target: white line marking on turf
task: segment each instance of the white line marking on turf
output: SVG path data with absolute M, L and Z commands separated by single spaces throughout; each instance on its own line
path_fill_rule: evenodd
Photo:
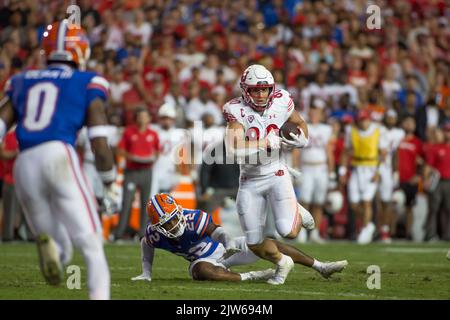
M 276 292 L 291 294 L 310 295 L 324 296 L 328 296 L 333 295 L 345 297 L 355 297 L 359 298 L 364 297 L 370 298 L 389 299 L 397 300 L 402 298 L 394 296 L 388 296 L 374 295 L 361 293 L 357 294 L 351 293 L 336 293 L 332 294 L 323 292 L 299 291 L 295 290 L 277 289 Z M 160 291 L 166 288 L 174 289 L 191 290 L 198 290 L 223 291 L 227 291 L 234 292 L 238 291 L 254 293 L 254 292 L 269 293 L 274 293 L 274 289 L 260 289 L 254 288 L 250 289 L 240 288 L 226 288 L 204 287 L 197 287 L 175 286 L 161 286 L 157 288 L 149 288 L 149 290 L 154 291 Z
M 442 249 L 434 248 L 420 248 L 416 247 L 400 248 L 391 248 L 387 247 L 389 248 L 384 248 L 383 251 L 395 253 L 443 253 L 447 251 L 447 249 L 443 248 Z

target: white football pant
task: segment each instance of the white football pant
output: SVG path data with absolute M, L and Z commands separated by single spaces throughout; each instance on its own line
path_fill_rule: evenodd
M 301 222 L 297 206 L 297 201 L 289 172 L 286 168 L 275 173 L 262 176 L 246 176 L 241 173 L 239 190 L 237 196 L 237 209 L 242 229 L 246 238 L 247 244 L 252 245 L 258 244 L 262 242 L 264 238 L 264 227 L 266 222 L 267 210 L 267 203 L 270 202 L 271 207 L 275 222 L 275 226 L 277 231 L 282 237 L 286 237 L 290 232 L 296 228 L 297 224 Z
M 32 232 L 36 236 L 42 233 L 46 233 L 53 237 L 59 248 L 61 256 L 61 262 L 65 264 L 69 263 L 72 253 L 72 242 L 82 252 L 88 271 L 88 283 L 89 295 L 91 299 L 110 299 L 110 275 L 102 244 L 102 230 L 97 211 L 97 207 L 95 199 L 83 176 L 77 154 L 72 146 L 59 141 L 51 141 L 26 150 L 19 154 L 14 167 L 14 176 L 16 183 L 16 190 L 18 198 L 23 207 Z

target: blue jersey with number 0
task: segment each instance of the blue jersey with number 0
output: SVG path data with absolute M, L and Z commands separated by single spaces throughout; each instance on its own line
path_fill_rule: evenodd
M 13 76 L 6 84 L 5 91 L 13 104 L 17 121 L 16 132 L 20 150 L 24 150 L 49 141 L 62 141 L 69 144 L 74 145 L 79 131 L 85 123 L 87 110 L 93 100 L 100 97 L 104 102 L 107 98 L 109 85 L 106 79 L 91 72 L 82 72 L 65 65 L 50 65 L 47 69 L 26 71 Z
M 166 250 L 181 256 L 190 261 L 194 261 L 198 259 L 210 256 L 216 249 L 219 244 L 219 242 L 213 240 L 205 233 L 207 226 L 213 221 L 210 215 L 200 210 L 193 210 L 183 209 L 183 213 L 186 219 L 186 229 L 182 236 L 178 240 L 173 240 L 168 238 L 156 230 L 152 228 L 150 224 L 146 227 L 146 242 L 154 247 Z

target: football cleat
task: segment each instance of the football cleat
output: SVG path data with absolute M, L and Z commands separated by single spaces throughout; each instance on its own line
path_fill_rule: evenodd
M 447 254 L 447 259 L 450 260 L 450 249 Z
M 310 230 L 314 229 L 315 227 L 315 223 L 313 218 L 309 211 L 307 210 L 299 204 L 297 203 L 299 211 L 302 221 L 302 225 L 305 229 Z
M 325 262 L 319 272 L 325 279 L 327 279 L 333 274 L 337 272 L 341 272 L 348 264 L 347 260 L 341 260 L 343 261 L 329 262 Z
M 267 280 L 272 277 L 274 276 L 276 271 L 273 269 L 265 269 L 267 270 L 256 271 L 252 271 L 248 272 L 249 276 L 250 276 L 250 280 Z
M 375 230 L 376 229 L 374 224 L 371 222 L 369 223 L 368 223 L 366 227 L 363 228 L 358 236 L 357 241 L 358 244 L 364 245 L 372 242 L 373 237 Z
M 139 275 L 130 279 L 133 281 L 140 281 L 142 280 L 151 282 L 151 276 L 146 274 L 143 274 Z
M 55 241 L 47 234 L 42 234 L 38 236 L 37 243 L 40 268 L 44 277 L 49 284 L 55 286 L 59 285 L 62 280 L 62 268 L 58 252 Z
M 287 258 L 286 262 L 282 265 L 278 265 L 275 274 L 267 280 L 267 283 L 274 285 L 279 285 L 284 284 L 285 281 L 289 273 L 292 269 L 294 267 L 294 263 L 291 257 L 287 256 L 284 256 Z

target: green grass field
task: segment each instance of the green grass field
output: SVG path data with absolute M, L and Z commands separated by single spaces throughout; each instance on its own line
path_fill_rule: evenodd
M 188 273 L 188 262 L 179 257 L 157 250 L 154 263 L 152 282 L 132 282 L 130 278 L 140 273 L 140 248 L 138 244 L 116 245 L 105 245 L 111 273 L 111 293 L 113 299 L 167 299 L 171 300 L 192 299 L 230 299 L 234 300 L 289 299 L 450 299 L 450 262 L 446 258 L 450 243 L 428 244 L 395 244 L 387 245 L 375 244 L 364 246 L 348 243 L 331 243 L 324 245 L 301 245 L 302 250 L 323 261 L 347 259 L 350 264 L 343 273 L 334 275 L 331 279 L 326 280 L 313 270 L 297 265 L 283 286 L 272 286 L 262 282 L 225 283 L 209 282 L 195 282 L 190 279 Z M 2 244 L 0 248 L 0 299 L 87 299 L 86 280 L 86 270 L 80 254 L 76 254 L 72 263 L 81 266 L 82 285 L 80 290 L 68 290 L 65 284 L 55 288 L 47 285 L 40 274 L 37 262 L 37 252 L 34 244 Z M 381 270 L 381 289 L 368 290 L 366 283 L 369 275 L 366 268 L 371 265 L 378 265 Z M 255 265 L 238 267 L 233 270 L 246 271 L 270 267 L 269 263 L 260 261 Z

